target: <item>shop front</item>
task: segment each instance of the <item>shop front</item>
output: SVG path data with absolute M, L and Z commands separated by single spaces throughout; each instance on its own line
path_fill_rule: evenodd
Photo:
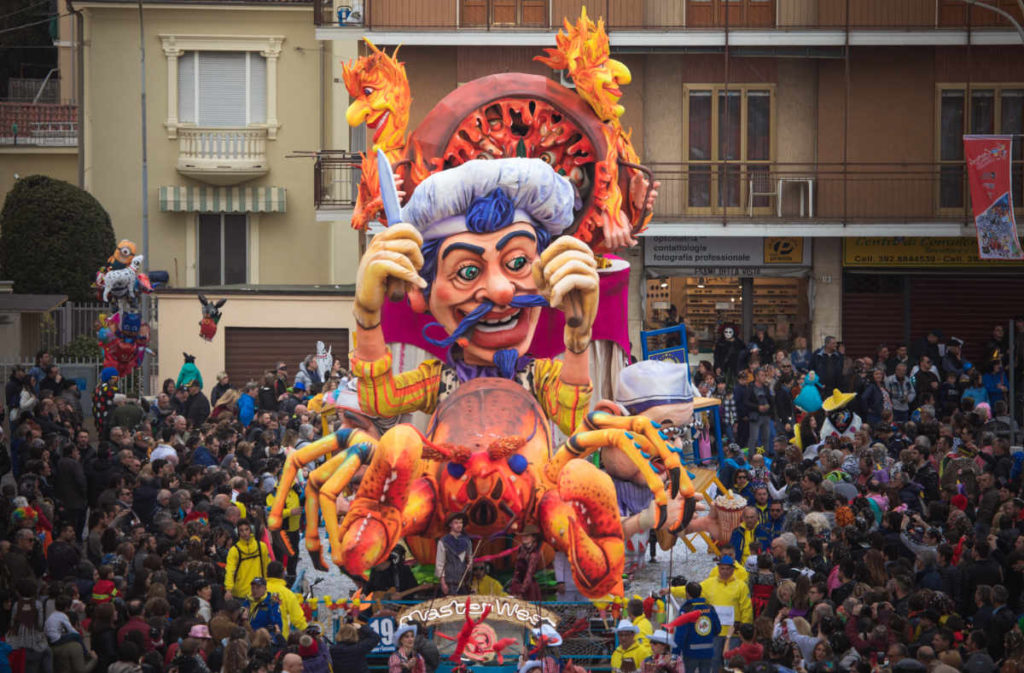
M 784 343 L 799 335 L 807 335 L 810 325 L 808 290 L 811 264 L 811 240 L 798 237 L 653 237 L 644 238 L 646 296 L 644 304 L 645 329 L 653 329 L 678 322 L 685 323 L 690 335 L 690 352 L 711 352 L 718 329 L 724 324 L 734 324 L 747 337 L 759 326 L 763 326 L 777 343 Z
M 965 341 L 964 353 L 966 360 L 981 363 L 983 344 L 991 337 L 994 324 L 1006 324 L 1014 316 L 1024 312 L 1024 262 L 979 261 L 976 238 L 967 237 L 935 238 L 923 237 L 855 237 L 843 239 L 843 336 L 849 356 L 874 355 L 879 345 L 912 344 L 933 329 L 941 330 L 945 340 L 955 336 Z

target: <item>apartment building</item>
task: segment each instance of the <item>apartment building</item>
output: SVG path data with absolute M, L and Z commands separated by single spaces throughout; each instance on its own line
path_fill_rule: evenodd
M 327 146 L 347 150 L 347 134 L 338 142 L 326 135 L 329 128 L 332 64 L 356 54 L 356 38 L 323 43 L 313 36 L 311 3 L 288 0 L 143 2 L 92 0 L 63 4 L 59 41 L 61 84 L 85 95 L 65 98 L 66 105 L 0 106 L 0 115 L 23 117 L 21 142 L 0 142 L 4 193 L 16 174 L 46 173 L 80 185 L 92 193 L 110 213 L 117 237 L 143 242 L 143 193 L 148 203 L 149 268 L 168 271 L 169 288 L 159 290 L 157 327 L 158 377 L 175 377 L 185 351 L 195 356 L 204 373 L 227 369 L 239 383 L 257 376 L 280 358 L 293 366 L 322 339 L 344 360 L 349 344 L 352 291 L 359 239 L 348 226 L 316 221 L 310 153 Z M 200 338 L 197 324 L 202 315 L 197 290 L 214 299 L 228 297 L 218 335 L 211 343 Z M 147 188 L 143 189 L 142 84 L 140 37 L 145 50 Z
M 333 45 L 363 35 L 387 50 L 400 45 L 413 96 L 410 124 L 412 130 L 439 99 L 459 85 L 495 72 L 521 71 L 560 77 L 532 59 L 551 44 L 564 16 L 575 20 L 585 3 L 590 17 L 605 19 L 613 54 L 632 72 L 632 83 L 624 89 L 624 121 L 642 158 L 662 183 L 655 216 L 639 250 L 630 252 L 638 295 L 668 289 L 679 313 L 709 348 L 718 324 L 733 321 L 747 331 L 762 323 L 778 341 L 802 333 L 816 346 L 829 333 L 845 339 L 850 353 L 871 353 L 880 342 L 900 343 L 935 327 L 966 339 L 968 356 L 1012 310 L 1011 299 L 1024 295 L 1022 266 L 978 262 L 960 139 L 964 133 L 1024 132 L 1024 46 L 1014 25 L 998 13 L 957 0 L 540 0 L 340 0 L 313 8 L 317 39 Z M 631 323 L 656 325 L 662 296 L 656 306 L 633 302 Z M 320 220 L 346 216 L 324 190 L 314 194 Z M 337 160 L 325 153 L 317 167 L 324 185 L 337 180 Z M 1021 149 L 1015 143 L 1015 204 L 1021 204 Z M 333 143 L 349 132 L 341 115 L 331 115 Z M 1021 20 L 1014 0 L 993 0 L 998 8 Z M 364 25 L 351 26 L 354 12 Z

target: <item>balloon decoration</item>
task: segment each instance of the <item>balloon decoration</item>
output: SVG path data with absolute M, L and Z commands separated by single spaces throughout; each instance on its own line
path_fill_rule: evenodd
M 94 287 L 97 291 L 97 298 L 109 306 L 113 313 L 101 315 L 97 325 L 97 338 L 104 353 L 104 367 L 115 367 L 122 378 L 142 364 L 146 354 L 152 352 L 148 347 L 150 329 L 148 323 L 142 322 L 139 303 L 142 294 L 152 292 L 153 287 L 147 274 L 142 271 L 143 257 L 136 254 L 136 245 L 128 240 L 121 240 L 106 265 L 97 271 Z
M 198 293 L 198 298 L 202 305 L 202 318 L 199 324 L 201 338 L 207 341 L 212 341 L 216 334 L 218 325 L 222 315 L 220 310 L 226 302 L 226 299 L 221 299 L 217 301 L 209 301 L 202 293 Z

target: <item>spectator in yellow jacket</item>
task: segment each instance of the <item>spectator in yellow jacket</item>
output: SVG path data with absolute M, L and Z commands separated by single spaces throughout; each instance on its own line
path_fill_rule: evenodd
M 619 644 L 611 655 L 611 668 L 613 673 L 630 673 L 634 671 L 640 671 L 645 660 L 653 654 L 646 640 L 642 643 L 637 639 L 638 629 L 629 619 L 621 619 L 616 628 L 616 634 Z
M 649 638 L 654 630 L 650 621 L 645 615 L 644 610 L 643 601 L 637 597 L 629 600 L 627 607 L 627 611 L 632 624 L 637 627 L 638 631 L 636 637 L 638 644 L 649 646 Z
M 702 596 L 719 614 L 722 624 L 722 630 L 715 640 L 714 655 L 711 670 L 720 670 L 726 639 L 735 625 L 753 622 L 753 611 L 748 584 L 737 577 L 735 570 L 735 561 L 730 555 L 724 555 L 718 560 L 717 572 L 701 583 Z
M 271 561 L 267 566 L 267 583 L 268 591 L 279 596 L 282 619 L 282 635 L 286 640 L 292 630 L 304 630 L 307 626 L 307 621 L 301 606 L 301 601 L 287 585 L 284 579 L 284 565 L 278 561 Z
M 266 544 L 260 542 L 253 537 L 251 524 L 244 520 L 239 522 L 238 527 L 239 540 L 230 548 L 227 557 L 225 575 L 225 599 L 231 598 L 248 599 L 251 592 L 251 581 L 257 577 L 267 578 L 266 570 L 270 562 L 269 554 Z

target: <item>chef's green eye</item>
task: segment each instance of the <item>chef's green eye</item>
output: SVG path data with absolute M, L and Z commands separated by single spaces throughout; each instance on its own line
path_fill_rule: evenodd
M 474 265 L 467 265 L 460 268 L 457 272 L 459 278 L 465 281 L 474 281 L 480 274 L 480 268 Z
M 506 265 L 510 270 L 515 271 L 520 271 L 526 266 L 527 262 L 527 258 L 524 256 L 518 256 L 509 261 Z

